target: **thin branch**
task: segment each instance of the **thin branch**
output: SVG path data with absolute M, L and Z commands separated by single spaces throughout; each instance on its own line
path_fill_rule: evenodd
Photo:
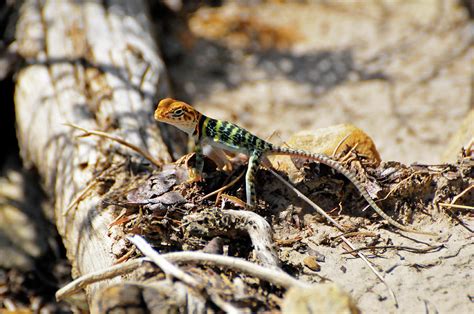
M 437 204 L 451 209 L 454 208 L 463 209 L 474 210 L 474 207 L 465 205 L 461 205 L 455 204 L 457 201 L 459 199 L 473 188 L 474 188 L 474 184 L 469 186 L 464 190 L 453 198 L 450 203 L 445 203 L 441 202 Z M 474 233 L 474 232 L 463 220 L 456 216 L 452 213 L 448 213 L 452 218 L 459 222 L 459 224 L 467 230 L 472 233 Z
M 225 205 L 226 200 L 227 201 L 235 206 L 241 207 L 241 208 L 245 209 L 249 209 L 249 207 L 247 203 L 235 196 L 230 195 L 228 194 L 222 193 L 218 196 L 220 200 L 221 198 L 222 200 L 221 205 L 221 209 L 224 209 Z
M 464 209 L 473 210 L 474 210 L 474 206 L 462 205 L 455 204 L 449 203 L 445 203 L 441 202 L 437 204 L 444 207 L 453 208 Z
M 208 295 L 209 297 L 214 303 L 215 304 L 227 314 L 241 314 L 242 312 L 231 304 L 227 302 L 226 302 L 217 294 L 213 293 Z
M 333 156 L 334 157 L 337 152 L 342 144 L 351 136 L 351 134 L 347 134 L 344 138 L 341 139 L 334 149 L 331 156 Z
M 202 198 L 202 200 L 206 199 L 214 195 L 226 190 L 227 189 L 232 186 L 241 179 L 245 172 L 244 170 L 242 173 L 229 183 L 218 189 L 206 195 Z
M 166 274 L 174 277 L 180 280 L 186 284 L 191 287 L 199 290 L 204 293 L 219 307 L 227 313 L 233 314 L 237 314 L 240 312 L 234 306 L 226 302 L 220 298 L 218 294 L 212 294 L 207 291 L 206 286 L 201 284 L 194 278 L 186 273 L 176 266 L 171 263 L 165 258 L 155 250 L 154 250 L 148 242 L 139 235 L 132 236 L 127 237 L 139 250 L 162 270 Z
M 143 258 L 132 260 L 116 265 L 111 266 L 107 268 L 81 276 L 66 285 L 57 291 L 55 295 L 56 299 L 58 302 L 76 293 L 80 290 L 93 283 L 109 279 L 118 276 L 129 273 L 140 267 L 144 262 L 148 261 L 148 259 Z
M 307 288 L 311 286 L 310 284 L 299 280 L 279 270 L 267 268 L 250 262 L 240 258 L 200 252 L 176 252 L 163 254 L 161 256 L 172 262 L 178 262 L 180 263 L 187 262 L 203 264 L 205 263 L 223 267 L 242 272 L 268 282 L 288 289 L 295 286 L 303 288 Z M 138 268 L 145 262 L 150 262 L 150 258 L 141 258 L 130 260 L 121 264 L 112 266 L 106 269 L 95 272 L 79 277 L 56 292 L 56 300 L 60 301 L 84 288 L 88 285 L 124 274 L 129 273 Z
M 189 275 L 172 264 L 165 258 L 150 246 L 150 244 L 146 241 L 139 235 L 136 235 L 127 237 L 140 251 L 161 269 L 165 274 L 170 275 L 182 281 L 188 285 L 194 288 L 201 289 L 200 284 L 196 279 Z
M 164 254 L 163 256 L 172 261 L 177 262 L 188 262 L 207 263 L 232 269 L 243 272 L 276 285 L 286 288 L 296 287 L 307 288 L 312 285 L 308 283 L 300 281 L 280 270 L 276 269 L 272 269 L 255 264 L 240 258 L 200 252 L 191 252 L 177 252 Z
M 311 206 L 320 214 L 325 217 L 328 221 L 338 228 L 341 232 L 345 233 L 347 231 L 340 224 L 331 217 L 321 208 L 313 202 L 291 184 L 288 182 L 282 177 L 272 169 L 271 168 L 268 170 L 290 189 Z
M 94 181 L 89 182 L 89 183 L 74 199 L 69 205 L 66 210 L 61 214 L 64 216 L 66 216 L 69 212 L 70 210 L 76 206 L 78 202 L 82 200 L 87 193 L 99 182 L 95 179 L 92 180 Z
M 375 237 L 378 235 L 374 232 L 368 231 L 356 231 L 354 232 L 349 232 L 342 235 L 341 236 L 350 237 L 360 236 L 367 237 Z M 340 238 L 340 236 L 337 236 L 336 238 Z
M 415 171 L 406 178 L 397 183 L 382 199 L 378 200 L 378 202 L 382 201 L 386 199 L 397 190 L 398 190 L 401 185 L 409 180 L 414 176 L 417 174 L 426 174 L 425 172 L 419 171 Z M 428 173 L 427 175 L 429 175 Z
M 427 248 L 422 249 L 406 246 L 387 245 L 385 246 L 370 246 L 359 248 L 355 250 L 354 250 L 342 253 L 345 254 L 351 254 L 366 250 L 373 250 L 388 249 L 403 250 L 408 251 L 414 253 L 423 253 L 423 254 L 437 251 L 442 248 L 445 248 L 445 245 L 433 246 L 431 246 Z
M 149 161 L 158 168 L 161 168 L 163 163 L 161 161 L 157 160 L 150 154 L 139 147 L 133 144 L 128 142 L 121 138 L 104 132 L 92 130 L 88 130 L 74 124 L 69 123 L 65 123 L 65 125 L 73 128 L 78 129 L 85 133 L 79 136 L 86 137 L 92 135 L 94 135 L 112 140 L 121 144 L 131 149 L 139 154 Z
M 454 204 L 455 204 L 458 199 L 461 198 L 461 197 L 472 189 L 474 188 L 474 184 L 473 184 L 469 186 L 464 190 L 453 198 L 451 202 L 449 203 Z
M 339 161 L 341 163 L 347 163 L 349 162 L 349 158 L 354 150 L 356 149 L 359 144 L 359 142 L 358 142 L 354 144 L 347 153 L 347 154 L 340 158 Z

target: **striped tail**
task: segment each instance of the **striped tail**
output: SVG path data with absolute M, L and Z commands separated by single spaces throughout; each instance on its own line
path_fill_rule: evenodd
M 363 185 L 356 177 L 352 172 L 343 167 L 340 163 L 329 158 L 327 155 L 315 153 L 311 153 L 306 151 L 300 150 L 296 150 L 288 148 L 276 146 L 273 147 L 270 153 L 272 155 L 286 155 L 304 158 L 319 162 L 328 166 L 334 169 L 349 179 L 354 185 L 369 204 L 375 211 L 379 215 L 388 221 L 388 223 L 401 230 L 414 233 L 430 235 L 434 235 L 433 233 L 425 232 L 412 229 L 399 223 L 385 213 L 375 202 L 369 195 Z

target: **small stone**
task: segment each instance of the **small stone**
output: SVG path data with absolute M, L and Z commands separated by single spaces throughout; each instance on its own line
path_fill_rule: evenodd
M 317 258 L 314 256 L 306 256 L 303 260 L 303 264 L 311 270 L 317 272 L 321 270 L 321 267 L 317 261 Z
M 317 262 L 321 262 L 323 263 L 325 262 L 325 258 L 324 254 L 323 254 L 316 250 L 310 247 L 308 247 L 308 254 L 315 257 Z
M 215 237 L 204 247 L 202 251 L 205 253 L 217 254 L 221 254 L 223 253 L 223 249 L 224 241 L 223 239 L 219 237 Z

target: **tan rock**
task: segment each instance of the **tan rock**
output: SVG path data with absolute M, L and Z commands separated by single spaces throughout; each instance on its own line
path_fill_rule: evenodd
M 282 306 L 282 314 L 301 314 L 334 313 L 342 314 L 359 313 L 360 312 L 352 298 L 345 292 L 340 289 L 336 284 L 330 283 L 326 284 L 319 284 L 309 288 L 300 288 L 294 287 L 288 290 L 288 291 L 285 295 Z
M 342 124 L 311 131 L 302 131 L 295 134 L 286 142 L 288 146 L 295 149 L 299 149 L 315 153 L 321 153 L 329 156 L 333 156 L 355 146 L 355 151 L 361 154 L 366 155 L 368 159 L 373 161 L 377 165 L 380 163 L 381 159 L 373 141 L 365 132 L 351 124 Z M 289 156 L 272 156 L 269 158 L 274 167 L 289 173 L 291 179 L 294 181 L 297 171 Z
M 303 260 L 303 264 L 311 270 L 314 271 L 320 271 L 321 267 L 317 261 L 317 258 L 314 256 L 306 256 Z

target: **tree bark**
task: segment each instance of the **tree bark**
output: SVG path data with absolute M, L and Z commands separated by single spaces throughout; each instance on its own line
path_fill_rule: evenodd
M 87 129 L 103 131 L 120 137 L 150 152 L 162 161 L 169 161 L 170 157 L 157 126 L 152 117 L 155 101 L 169 93 L 169 86 L 155 41 L 150 31 L 152 27 L 147 16 L 147 8 L 144 1 L 111 0 L 106 2 L 100 1 L 31 1 L 26 1 L 22 6 L 17 27 L 18 52 L 27 61 L 17 76 L 15 96 L 16 115 L 21 153 L 25 164 L 36 168 L 42 178 L 45 190 L 54 201 L 54 207 L 56 224 L 67 250 L 68 259 L 72 262 L 74 276 L 85 274 L 105 268 L 113 264 L 115 259 L 111 251 L 114 240 L 109 234 L 108 224 L 113 220 L 111 210 L 100 210 L 101 197 L 94 187 L 71 210 L 67 211 L 69 205 L 99 174 L 130 157 L 139 159 L 138 155 L 108 140 L 96 137 L 76 138 L 80 132 L 64 124 L 71 123 Z M 90 300 L 102 285 L 110 285 L 110 281 L 88 286 L 87 293 Z M 129 176 L 125 170 L 118 170 L 122 176 Z

